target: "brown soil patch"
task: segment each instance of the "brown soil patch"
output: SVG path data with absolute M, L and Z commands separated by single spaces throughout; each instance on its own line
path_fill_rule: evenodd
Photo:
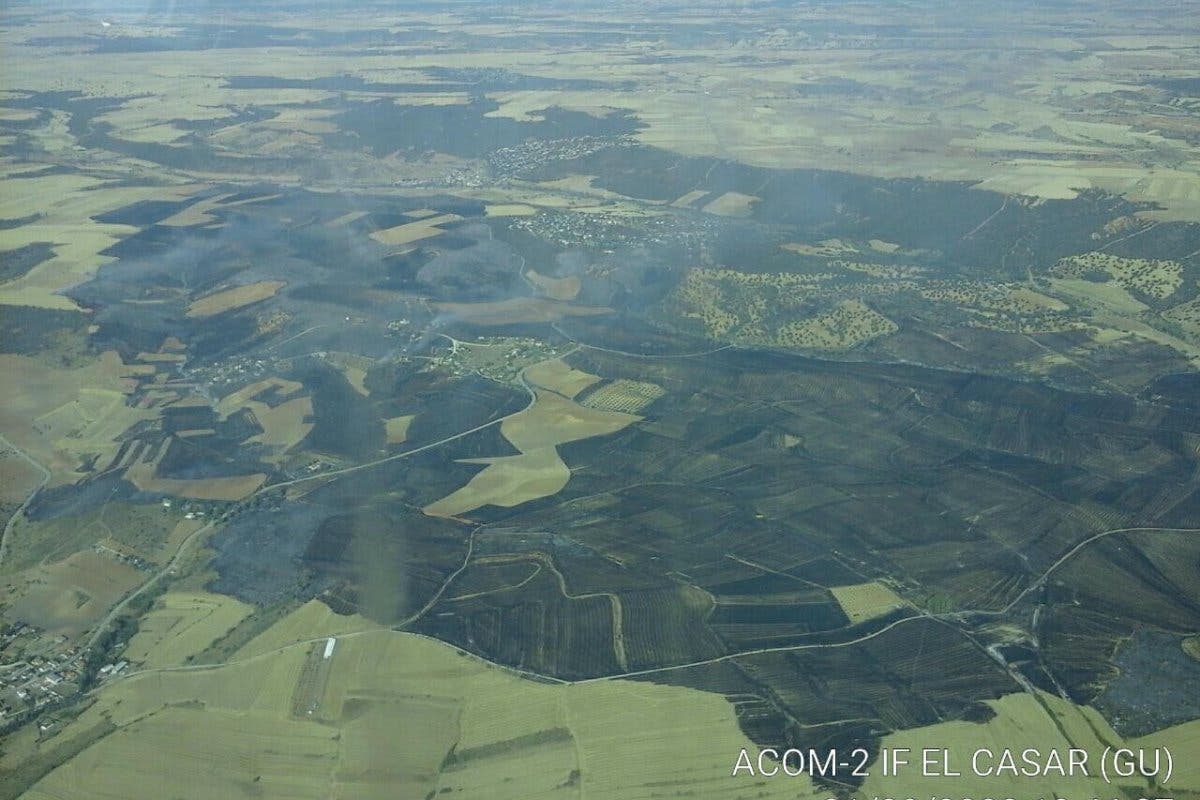
M 132 567 L 90 550 L 76 553 L 57 563 L 35 567 L 9 579 L 14 589 L 7 599 L 11 603 L 4 614 L 8 619 L 25 621 L 44 629 L 52 635 L 77 635 L 94 624 L 128 591 L 141 581 L 142 573 Z
M 555 278 L 546 276 L 533 270 L 528 270 L 525 277 L 545 296 L 553 300 L 568 301 L 575 299 L 581 289 L 581 279 L 576 276 L 570 276 L 563 278 Z

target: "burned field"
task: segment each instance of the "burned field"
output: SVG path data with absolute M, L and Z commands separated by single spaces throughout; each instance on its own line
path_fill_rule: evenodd
M 1006 301 L 1012 314 L 1070 314 L 1031 288 L 963 294 L 994 263 L 995 243 L 932 228 L 902 237 L 908 219 L 977 209 L 996 198 L 962 187 L 746 172 L 684 161 L 679 186 L 658 187 L 653 204 L 698 181 L 720 202 L 703 212 L 675 203 L 663 222 L 623 221 L 617 247 L 552 244 L 549 231 L 486 216 L 486 203 L 451 196 L 329 198 L 291 189 L 215 187 L 184 202 L 134 204 L 108 217 L 140 228 L 106 252 L 115 259 L 68 293 L 92 315 L 88 344 L 138 366 L 129 401 L 147 412 L 93 477 L 71 489 L 79 519 L 176 495 L 217 519 L 206 588 L 256 605 L 269 619 L 316 596 L 335 612 L 433 636 L 486 659 L 554 680 L 589 681 L 621 676 L 724 693 L 751 739 L 826 747 L 876 742 L 889 732 L 985 714 L 982 702 L 1031 687 L 1102 705 L 1141 733 L 1138 691 L 1118 681 L 1123 664 L 1141 663 L 1129 635 L 1148 621 L 1176 639 L 1191 630 L 1200 606 L 1196 577 L 1173 560 L 1200 514 L 1195 478 L 1200 430 L 1189 390 L 1170 377 L 1142 389 L 1182 356 L 1166 355 L 1109 378 L 1139 390 L 1095 391 L 1097 359 L 1084 327 L 1050 333 L 965 325 L 939 340 L 928 332 L 956 312 L 933 289 L 960 303 Z M 901 321 L 887 336 L 847 348 L 844 358 L 805 356 L 688 323 L 686 313 L 772 299 L 780 316 L 792 294 L 817 318 L 835 306 Z M 1040 254 L 1012 256 L 1047 280 L 1090 230 L 1131 209 L 1102 196 L 1021 210 L 1011 222 Z M 1052 383 L 1002 375 L 1049 349 L 1068 354 Z M 1130 260 L 1105 262 L 1113 275 L 1161 293 L 1164 251 L 1152 275 Z M 469 353 L 497 347 L 522 366 L 504 375 Z M 949 345 L 983 375 L 893 361 L 942 363 Z M 908 214 L 888 226 L 879 193 L 908 195 Z M 784 188 L 808 185 L 811 217 L 794 218 L 790 196 Z M 638 197 L 637 175 L 611 171 L 605 187 Z M 685 253 L 716 260 L 699 272 L 678 267 Z M 556 281 L 573 288 L 567 300 L 543 294 Z M 51 521 L 49 493 L 30 517 Z M 1192 246 L 1190 227 L 1165 248 Z M 1142 338 L 1118 346 L 1169 349 Z M 900 242 L 863 238 L 879 229 Z M 555 226 L 565 211 L 539 211 Z
M 650 253 L 618 250 L 611 263 L 596 257 L 585 272 L 617 278 L 620 307 L 661 332 L 756 348 L 803 350 L 861 359 L 925 364 L 985 374 L 1026 377 L 1090 391 L 1133 393 L 1158 376 L 1192 371 L 1199 356 L 1193 318 L 1200 285 L 1200 226 L 1190 222 L 1149 223 L 1139 218 L 1149 207 L 1098 191 L 1082 192 L 1072 199 L 1037 200 L 993 194 L 967 182 L 867 178 L 838 172 L 754 167 L 714 158 L 683 158 L 658 148 L 630 146 L 543 165 L 522 175 L 527 179 L 553 183 L 588 176 L 592 187 L 669 210 L 666 227 L 678 250 L 660 244 L 661 261 Z M 582 339 L 620 349 L 645 352 L 621 329 Z M 600 290 L 601 281 L 584 280 L 584 292 Z
M 540 691 L 550 683 L 720 696 L 748 739 L 772 746 L 876 750 L 886 735 L 951 721 L 987 722 L 996 699 L 1022 692 L 1095 708 L 1123 735 L 1143 736 L 1200 714 L 1180 685 L 1193 681 L 1200 602 L 1200 400 L 1200 224 L 1151 216 L 1162 209 L 1093 187 L 1050 198 L 998 193 L 976 183 L 749 164 L 665 147 L 653 117 L 620 104 L 629 82 L 504 70 L 411 68 L 387 82 L 351 75 L 206 77 L 225 98 L 199 118 L 158 120 L 132 98 L 14 90 L 2 102 L 15 120 L 5 153 L 43 157 L 47 131 L 136 163 L 155 180 L 84 176 L 83 167 L 25 173 L 31 196 L 69 192 L 72 205 L 5 219 L 0 257 L 0 357 L 20 387 L 0 423 L 48 474 L 0 554 L 6 608 L 34 609 L 59 581 L 78 605 L 46 616 L 77 639 L 137 587 L 169 586 L 176 599 L 215 593 L 239 600 L 220 638 L 188 648 L 193 658 L 233 658 L 261 636 L 281 650 L 347 628 L 424 646 Z M 287 715 L 320 706 L 324 679 L 347 668 L 310 657 Z M 97 38 L 101 52 L 156 52 L 172 37 Z M 249 31 L 226 45 L 296 44 L 289 29 Z M 496 748 L 481 741 L 438 758 L 448 773 Z M 149 591 L 119 617 L 123 632 L 158 600 Z M 525 743 L 563 744 L 557 716 Z M 77 578 L 99 563 L 107 584 Z M 564 94 L 562 106 L 523 93 Z M 336 644 L 339 659 L 367 641 Z
M 472 561 L 415 627 L 493 660 L 556 677 L 579 679 L 617 674 L 726 692 L 738 706 L 747 733 L 768 743 L 783 734 L 807 746 L 870 739 L 882 732 L 972 716 L 981 702 L 1029 685 L 1091 703 L 1118 673 L 1112 659 L 1132 631 L 1147 623 L 1181 636 L 1192 629 L 1200 604 L 1193 558 L 1170 564 L 1164 555 L 1188 547 L 1197 516 L 1196 458 L 1197 420 L 1187 410 L 1160 403 L 1069 393 L 1028 383 L 910 367 L 857 365 L 726 351 L 698 358 L 633 359 L 586 349 L 566 359 L 575 370 L 657 384 L 667 391 L 642 412 L 646 420 L 613 435 L 563 447 L 573 477 L 562 494 L 512 510 L 495 508 L 468 515 L 478 523 Z M 904 603 L 853 624 L 830 589 L 883 580 Z

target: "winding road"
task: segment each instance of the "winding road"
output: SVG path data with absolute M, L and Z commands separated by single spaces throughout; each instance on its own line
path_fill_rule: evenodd
M 0 566 L 3 566 L 9 544 L 11 531 L 18 519 L 23 516 L 29 505 L 50 480 L 51 474 L 47 469 L 28 454 L 5 437 L 0 434 L 0 444 L 12 450 L 42 474 L 42 479 L 38 485 L 30 491 L 22 503 L 9 518 L 0 536 Z
M 527 411 L 536 401 L 536 394 L 524 380 L 522 375 L 521 385 L 529 395 L 529 401 L 522 409 L 416 448 L 361 464 L 293 479 L 263 486 L 239 502 L 244 502 L 267 492 L 312 481 L 335 478 L 415 455 L 467 436 L 500 423 L 509 418 Z M 94 628 L 85 645 L 85 649 L 90 651 L 113 622 L 128 606 L 130 602 L 144 594 L 177 569 L 194 542 L 202 540 L 214 527 L 218 520 L 214 519 L 190 534 L 182 541 L 174 554 L 163 567 L 110 609 L 108 613 Z
M 759 648 L 695 661 L 574 680 L 569 680 L 495 662 L 446 642 L 423 634 L 396 629 L 411 623 L 430 610 L 453 581 L 469 564 L 474 537 L 480 528 L 472 532 L 467 555 L 460 567 L 450 574 L 431 600 L 418 612 L 396 627 L 381 627 L 344 634 L 335 634 L 336 638 L 382 633 L 420 637 L 452 648 L 461 655 L 519 677 L 563 685 L 579 685 L 640 677 L 694 668 L 762 654 L 845 648 L 871 640 L 899 627 L 920 620 L 933 620 L 945 623 L 969 614 L 1003 614 L 1008 612 L 1030 593 L 1038 588 L 1060 567 L 1092 544 L 1109 536 L 1125 533 L 1187 533 L 1200 534 L 1199 528 L 1127 527 L 1103 531 L 1081 541 L 1053 563 L 1010 604 L 1000 611 L 958 611 L 941 614 L 923 613 L 899 619 L 871 633 L 840 642 L 791 645 Z M 259 660 L 284 651 L 325 641 L 330 636 L 324 635 L 295 642 L 245 658 L 221 663 L 160 668 L 131 672 L 109 681 L 104 686 L 153 673 L 215 670 Z

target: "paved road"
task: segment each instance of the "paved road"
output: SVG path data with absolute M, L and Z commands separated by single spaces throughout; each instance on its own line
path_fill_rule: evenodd
M 1040 585 L 1057 569 L 1088 546 L 1108 536 L 1124 533 L 1200 533 L 1200 528 L 1133 527 L 1108 530 L 1094 535 L 1082 541 L 1057 560 L 1012 603 L 1001 611 L 987 612 L 961 611 L 944 614 L 919 614 L 897 620 L 876 631 L 853 639 L 840 642 L 778 646 L 739 652 L 691 662 L 575 680 L 568 680 L 498 663 L 445 642 L 422 634 L 385 627 L 339 635 L 338 638 L 376 633 L 417 636 L 451 647 L 463 655 L 514 675 L 540 681 L 561 684 L 584 684 L 623 679 L 680 670 L 728 661 L 760 654 L 850 647 L 875 638 L 900 626 L 919 620 L 933 620 L 944 623 L 963 614 L 976 613 L 1003 614 Z M 286 645 L 245 659 L 214 664 L 167 667 L 128 673 L 115 680 L 123 680 L 150 673 L 213 670 L 257 660 L 292 648 L 323 641 L 329 636 L 320 636 Z M 444 582 L 438 596 L 466 566 L 470 556 L 470 552 L 461 567 Z M 429 604 L 406 623 L 427 611 L 433 604 Z
M 41 490 L 49 481 L 52 473 L 21 449 L 13 444 L 4 436 L 0 435 L 0 443 L 14 451 L 22 458 L 41 473 L 43 477 L 39 484 L 30 492 L 19 507 L 8 520 L 0 536 L 0 566 L 2 566 L 7 552 L 11 530 L 19 518 L 23 516 L 27 508 Z
M 536 401 L 536 395 L 521 375 L 521 384 L 531 397 L 526 406 L 520 410 L 428 444 L 366 463 L 264 486 L 245 498 L 241 502 L 270 491 L 316 480 L 334 478 L 411 456 L 440 446 L 500 423 L 509 418 L 528 410 Z M 185 538 L 180 544 L 175 553 L 160 570 L 152 575 L 136 589 L 111 608 L 107 615 L 97 624 L 87 641 L 85 648 L 90 651 L 116 618 L 133 600 L 149 591 L 177 568 L 194 543 L 200 541 L 216 524 L 215 518 Z

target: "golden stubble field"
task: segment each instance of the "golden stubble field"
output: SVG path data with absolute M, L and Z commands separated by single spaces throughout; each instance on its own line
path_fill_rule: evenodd
M 284 281 L 262 281 L 223 290 L 194 300 L 188 307 L 186 315 L 193 318 L 205 318 L 262 301 L 274 296 L 285 285 Z
M 227 501 L 236 501 L 250 495 L 265 483 L 268 475 L 260 472 L 234 476 L 188 479 L 169 478 L 158 475 L 158 460 L 133 462 L 124 472 L 124 478 L 142 491 L 168 494 L 191 499 Z M 157 457 L 160 461 L 165 452 Z
M 1200 772 L 1185 754 L 1193 752 L 1200 733 L 1200 722 L 1185 723 L 1139 739 L 1124 741 L 1092 707 L 1080 707 L 1056 696 L 1040 693 L 1015 693 L 988 703 L 996 715 L 985 724 L 956 721 L 891 734 L 883 738 L 882 747 L 908 749 L 918 755 L 923 748 L 949 749 L 961 775 L 953 778 L 936 775 L 925 776 L 920 769 L 906 772 L 904 781 L 882 776 L 877 769 L 863 785 L 863 794 L 903 791 L 912 796 L 944 795 L 952 783 L 954 796 L 985 797 L 1055 796 L 1064 798 L 1114 796 L 1114 787 L 1105 782 L 1099 774 L 1099 761 L 1106 748 L 1167 746 L 1175 753 L 1179 767 L 1168 787 L 1157 788 L 1158 794 L 1189 797 L 1200 788 Z M 981 770 L 996 764 L 1000 753 L 1007 748 L 1018 754 L 1026 748 L 1037 748 L 1044 754 L 1052 750 L 1064 755 L 1072 747 L 1088 752 L 1089 775 L 1071 777 L 977 776 L 969 763 L 976 749 L 988 749 L 994 756 L 980 761 Z M 1139 795 L 1152 793 L 1145 780 L 1125 779 L 1120 782 Z
M 6 377 L 6 398 L 0 409 L 0 433 L 52 472 L 51 487 L 79 478 L 79 466 L 88 455 L 100 453 L 99 463 L 108 463 L 120 447 L 116 438 L 136 422 L 156 416 L 158 411 L 137 408 L 126 404 L 126 398 L 133 390 L 133 378 L 140 373 L 153 372 L 153 366 L 125 364 L 117 353 L 110 351 L 102 354 L 86 366 L 74 369 L 50 367 L 34 359 L 14 354 L 0 354 L 0 370 Z
M 327 667 L 304 669 L 323 660 L 325 640 L 287 647 L 217 669 L 150 673 L 127 678 L 102 689 L 93 705 L 55 738 L 60 745 L 106 719 L 116 730 L 47 775 L 24 796 L 31 799 L 120 797 L 233 798 L 419 798 L 441 793 L 464 798 L 595 797 L 647 798 L 663 794 L 727 800 L 816 796 L 806 779 L 766 782 L 731 777 L 730 768 L 741 748 L 753 746 L 737 726 L 733 706 L 719 696 L 690 689 L 623 681 L 567 686 L 533 682 L 460 653 L 450 646 L 410 634 L 376 631 L 338 637 Z M 297 690 L 316 700 L 297 716 L 292 703 Z
M 34 800 L 169 796 L 185 800 L 216 798 L 419 798 L 444 794 L 466 798 L 592 797 L 609 798 L 693 797 L 720 800 L 827 797 L 806 778 L 733 777 L 732 768 L 742 748 L 757 751 L 737 725 L 733 705 L 719 695 L 681 687 L 623 680 L 560 684 L 533 681 L 422 636 L 366 627 L 365 620 L 332 616 L 318 604 L 310 602 L 250 642 L 226 666 L 135 674 L 101 688 L 92 705 L 51 740 L 17 742 L 21 750 L 0 756 L 0 765 L 111 730 L 36 783 L 24 796 Z M 989 703 L 995 715 L 985 723 L 954 721 L 887 735 L 886 747 L 950 747 L 960 760 L 978 748 L 1085 748 L 1095 759 L 1106 746 L 1167 746 L 1182 754 L 1200 737 L 1198 723 L 1188 723 L 1139 739 L 1123 741 L 1095 711 L 1046 694 L 1016 693 Z M 969 778 L 952 781 L 963 796 L 1101 796 L 1107 787 L 1095 778 Z M 948 781 L 909 771 L 900 779 L 883 777 L 876 762 L 862 792 L 883 796 L 944 794 Z M 1178 797 L 1200 788 L 1200 770 L 1181 760 L 1171 787 Z M 335 636 L 332 654 L 326 659 L 326 635 Z
M 1035 13 L 1036 30 L 1013 28 L 1003 13 L 983 8 L 972 22 L 996 37 L 961 42 L 900 8 L 888 10 L 889 22 L 912 26 L 915 47 L 874 47 L 871 41 L 812 39 L 804 18 L 769 25 L 733 44 L 655 47 L 652 59 L 641 36 L 568 51 L 529 45 L 453 54 L 455 66 L 504 69 L 537 77 L 601 79 L 634 87 L 496 92 L 497 116 L 531 120 L 551 105 L 587 111 L 630 110 L 645 126 L 635 138 L 684 155 L 714 156 L 770 167 L 823 167 L 877 175 L 979 181 L 984 188 L 1056 199 L 1096 188 L 1163 205 L 1142 217 L 1200 220 L 1200 158 L 1179 132 L 1178 113 L 1149 116 L 1150 99 L 1134 99 L 1148 74 L 1197 75 L 1194 24 L 1134 24 L 1115 10 L 1097 9 L 1089 29 L 1052 37 L 1039 31 L 1075 23 L 1049 8 Z M 622 682 L 563 687 L 533 684 L 419 638 L 384 632 L 340 640 L 315 720 L 292 718 L 292 697 L 309 652 L 280 645 L 357 625 L 306 606 L 309 617 L 270 631 L 240 654 L 254 660 L 216 670 L 149 674 L 109 686 L 59 743 L 92 727 L 113 724 L 118 730 L 48 776 L 29 797 L 391 797 L 443 791 L 469 797 L 635 797 L 666 793 L 719 797 L 807 796 L 810 788 L 791 781 L 743 786 L 721 774 L 744 741 L 724 700 L 688 690 Z M 236 107 L 263 107 L 279 115 L 217 131 L 211 141 L 225 151 L 252 156 L 311 151 L 338 128 L 324 111 L 300 106 L 335 99 L 335 93 L 310 89 L 244 90 L 225 87 L 223 77 L 255 74 L 291 78 L 349 75 L 371 80 L 425 81 L 424 67 L 447 65 L 437 51 L 342 48 L 254 48 L 162 53 L 88 53 L 67 44 L 48 51 L 26 43 L 39 37 L 100 35 L 95 16 L 57 15 L 0 31 L 4 91 L 77 88 L 86 95 L 130 98 L 101 119 L 128 141 L 167 144 Z M 31 164 L 0 164 L 0 218 L 34 220 L 0 231 L 0 251 L 50 241 L 55 256 L 0 288 L 0 304 L 77 310 L 61 292 L 112 260 L 100 253 L 136 229 L 95 221 L 97 215 L 142 200 L 185 199 L 214 181 L 246 176 L 185 169 L 169 170 L 122 155 L 79 153 L 61 111 L 30 133 L 47 162 L 84 170 L 28 176 Z M 14 356 L 0 356 L 14 390 L 0 413 L 0 430 L 53 471 L 52 486 L 73 480 L 85 455 L 112 453 L 114 437 L 143 416 L 123 403 L 128 375 L 108 357 L 83 370 L 50 370 Z M 615 382 L 575 404 L 594 376 L 548 366 L 534 407 L 502 431 L 523 455 L 490 460 L 472 483 L 439 502 L 444 513 L 545 496 L 570 478 L 555 445 L 620 429 L 616 408 L 630 412 L 654 391 Z M 1054 297 L 1011 294 L 1002 302 L 1081 305 L 1096 310 L 1096 338 L 1141 335 L 1195 355 L 1196 347 L 1141 323 L 1149 308 L 1135 296 L 1169 299 L 1180 285 L 1171 264 L 1128 264 L 1104 260 L 1109 285 L 1081 280 L 1069 264 L 1049 285 Z M 58 630 L 78 630 L 137 581 L 128 568 L 87 552 L 35 571 L 14 608 Z M 893 735 L 896 742 L 1063 743 L 1113 737 L 1098 716 L 1047 698 L 1018 695 L 995 704 L 997 718 L 985 726 L 956 723 Z M 220 625 L 195 597 L 176 597 L 151 614 L 137 652 L 158 663 L 176 663 L 241 611 L 218 600 Z M 532 274 L 544 298 L 438 307 L 484 326 L 609 311 L 566 305 L 575 287 Z M 851 347 L 891 332 L 890 321 L 856 299 L 788 333 L 799 341 Z M 167 482 L 146 462 L 126 473 L 139 488 L 230 500 L 254 490 L 265 477 Z M 555 15 L 513 26 L 470 20 L 450 10 L 413 20 L 399 12 L 389 25 L 416 21 L 469 35 L 534 40 Z M 306 434 L 304 397 L 271 409 L 248 396 L 238 404 L 262 415 L 263 441 L 283 452 Z M 567 207 L 579 202 L 544 189 L 509 202 L 489 191 L 459 188 L 463 196 L 489 196 L 492 215 L 526 214 L 536 204 Z M 355 153 L 363 185 L 389 191 L 413 164 Z M 432 213 L 375 234 L 376 241 L 402 249 L 442 234 Z M 754 196 L 688 194 L 674 202 L 715 215 L 742 216 L 753 208 Z M 875 589 L 839 598 L 848 612 L 867 618 L 892 603 Z M 1193 722 L 1147 739 L 1194 751 L 1200 730 Z M 361 28 L 361 15 L 335 11 L 313 24 L 330 31 Z M 245 294 L 200 299 L 196 317 L 241 305 Z M 1194 300 L 1163 313 L 1194 334 L 1198 317 Z M 200 202 L 166 224 L 207 224 L 209 205 Z M 403 97 L 407 103 L 462 104 L 465 93 Z M 870 785 L 871 792 L 941 792 L 944 786 Z M 645 17 L 624 9 L 604 19 L 640 31 Z M 690 7 L 690 23 L 721 22 L 725 10 Z M 113 35 L 165 32 L 124 18 Z M 1184 766 L 1180 791 L 1200 791 L 1198 767 Z M 1038 790 L 1095 794 L 1105 788 L 1081 782 Z M 388 441 L 404 441 L 409 418 L 388 421 Z M 753 7 L 741 7 L 743 21 L 778 23 Z M 313 190 L 341 188 L 340 177 L 313 179 Z M 3 119 L 30 122 L 19 109 L 0 108 Z M 427 174 L 460 162 L 439 154 Z M 155 186 L 127 186 L 131 174 L 149 177 Z M 938 42 L 936 70 L 921 41 Z M 194 617 L 199 633 L 170 634 Z M 973 72 L 989 78 L 967 87 L 959 76 Z M 573 29 L 588 32 L 588 19 L 571 19 Z M 713 325 L 733 325 L 715 309 Z M 845 11 L 870 20 L 871 8 Z M 85 76 L 64 88 L 63 74 Z
M 488 504 L 509 507 L 558 493 L 570 479 L 570 470 L 557 452 L 558 445 L 577 440 L 614 433 L 642 418 L 633 414 L 589 408 L 553 391 L 540 388 L 531 407 L 508 418 L 501 423 L 501 434 L 519 451 L 521 455 L 490 458 L 464 459 L 462 463 L 487 465 L 463 487 L 424 508 L 425 513 L 435 516 L 455 517 Z M 571 389 L 575 389 L 588 374 L 549 363 L 534 372 L 545 382 Z
M 76 302 L 58 292 L 92 277 L 100 267 L 116 260 L 100 253 L 137 230 L 134 226 L 97 222 L 93 217 L 143 200 L 184 199 L 199 189 L 198 185 L 184 184 L 168 186 L 130 186 L 81 173 L 20 176 L 28 174 L 29 165 L 18 162 L 10 165 L 0 164 L 0 219 L 32 221 L 0 230 L 0 251 L 12 250 L 37 242 L 47 242 L 53 245 L 54 255 L 21 276 L 0 284 L 0 305 L 19 305 L 64 310 L 80 310 Z
M 241 409 L 249 409 L 264 430 L 246 440 L 247 444 L 260 443 L 269 447 L 272 452 L 267 458 L 278 460 L 306 437 L 314 425 L 311 421 L 313 409 L 311 396 L 299 394 L 303 386 L 296 382 L 275 377 L 262 380 L 241 388 L 221 399 L 217 405 L 217 409 L 223 420 Z M 273 407 L 255 398 L 274 389 L 282 400 Z
M 907 602 L 886 585 L 878 581 L 866 583 L 832 587 L 831 592 L 852 624 L 856 624 L 863 621 L 884 615 L 892 611 L 908 606 Z
M 149 612 L 139 620 L 138 630 L 122 655 L 140 668 L 152 668 L 184 665 L 191 656 L 201 652 L 250 614 L 254 607 L 228 596 L 204 592 L 181 592 L 172 591 L 163 595 Z
M 1046 198 L 1072 197 L 1081 190 L 1100 189 L 1162 204 L 1144 217 L 1200 219 L 1200 158 L 1187 138 L 1188 118 L 1147 88 L 1147 76 L 1188 77 L 1200 72 L 1195 46 L 1196 22 L 1173 7 L 1105 8 L 1082 21 L 1064 9 L 1039 8 L 1036 14 L 1014 16 L 1001 7 L 976 9 L 968 23 L 948 8 L 942 14 L 870 4 L 843 8 L 812 8 L 784 17 L 774 8 L 689 7 L 686 15 L 632 7 L 620 15 L 632 31 L 651 23 L 726 28 L 732 19 L 755 30 L 731 42 L 718 36 L 710 43 L 659 41 L 650 60 L 638 36 L 563 52 L 536 45 L 538 34 L 563 23 L 585 35 L 614 20 L 560 11 L 515 18 L 528 44 L 508 45 L 509 30 L 450 9 L 438 18 L 466 36 L 487 37 L 499 46 L 453 52 L 453 67 L 503 70 L 545 78 L 599 80 L 602 86 L 496 90 L 488 96 L 499 105 L 490 115 L 529 122 L 555 106 L 601 115 L 616 109 L 632 112 L 645 126 L 636 139 L 686 155 L 717 156 L 760 166 L 839 169 L 881 176 L 980 181 L 982 188 Z M 131 19 L 104 33 L 90 19 L 46 16 L 2 32 L 7 64 L 3 88 L 42 91 L 63 88 L 63 73 L 85 76 L 71 85 L 88 95 L 129 98 L 101 118 L 123 139 L 156 144 L 178 144 L 193 125 L 222 118 L 233 107 L 261 106 L 279 112 L 272 118 L 219 128 L 209 138 L 224 151 L 255 155 L 315 151 L 336 127 L 326 109 L 306 107 L 338 96 L 320 88 L 230 88 L 221 77 L 249 75 L 295 79 L 348 76 L 383 82 L 436 83 L 423 69 L 448 66 L 445 52 L 325 46 L 317 59 L 307 47 L 180 50 L 166 61 L 153 52 L 87 52 L 84 45 L 61 44 L 50 59 L 36 42 L 55 37 L 160 34 L 162 30 Z M 389 156 L 360 156 L 362 179 L 383 186 L 418 167 Z M 352 30 L 364 24 L 354 13 L 333 11 L 291 21 L 323 30 Z M 48 150 L 70 158 L 71 137 L 60 119 L 32 131 Z M 432 91 L 394 97 L 413 107 L 467 103 L 467 91 Z M 713 204 L 713 213 L 744 213 L 750 197 L 683 197 L 676 202 Z M 829 24 L 853 27 L 878 19 L 897 29 L 862 37 L 824 34 Z M 52 282 L 37 280 L 1 296 L 51 302 Z M 436 234 L 429 224 L 384 235 L 410 241 Z M 428 23 L 428 15 L 398 11 L 389 24 Z M 95 256 L 99 248 L 88 243 L 65 269 Z M 380 94 L 367 89 L 343 93 L 349 100 L 375 99 Z M 78 225 L 87 216 L 76 213 L 61 224 Z M 177 22 L 199 21 L 176 9 Z M 216 177 L 193 169 L 190 178 Z

